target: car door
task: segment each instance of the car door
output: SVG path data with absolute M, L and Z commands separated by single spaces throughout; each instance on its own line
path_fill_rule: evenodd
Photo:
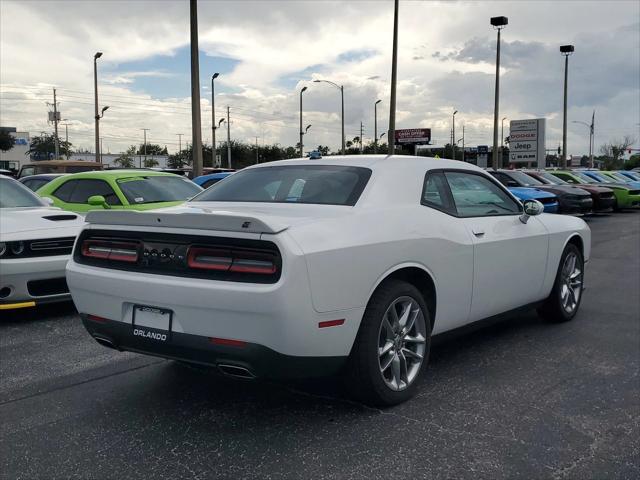
M 474 243 L 473 291 L 469 321 L 479 320 L 540 300 L 547 266 L 548 246 L 548 232 L 539 218 L 531 217 L 526 224 L 521 222 L 522 206 L 494 180 L 483 173 L 458 170 L 445 173 L 459 219 L 469 231 Z

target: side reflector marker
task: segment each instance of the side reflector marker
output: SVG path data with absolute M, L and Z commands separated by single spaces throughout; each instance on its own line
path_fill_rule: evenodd
M 345 319 L 339 319 L 337 320 L 323 321 L 319 322 L 318 327 L 320 328 L 324 328 L 343 325 L 345 323 Z
M 209 337 L 209 342 L 215 345 L 229 346 L 236 347 L 245 347 L 248 343 L 240 340 L 239 340 L 220 338 L 213 337 Z

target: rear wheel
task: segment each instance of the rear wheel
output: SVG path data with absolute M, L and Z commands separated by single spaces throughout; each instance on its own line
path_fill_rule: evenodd
M 576 245 L 570 243 L 566 246 L 561 258 L 552 292 L 538 312 L 544 318 L 554 322 L 562 322 L 571 320 L 577 313 L 582 298 L 584 275 L 584 264 L 583 257 L 579 249 Z
M 427 364 L 430 349 L 431 327 L 429 312 L 421 293 L 412 285 L 404 281 L 392 280 L 383 283 L 375 292 L 366 309 L 347 367 L 347 386 L 353 395 L 366 403 L 383 406 L 398 404 L 412 397 L 415 393 L 419 376 Z

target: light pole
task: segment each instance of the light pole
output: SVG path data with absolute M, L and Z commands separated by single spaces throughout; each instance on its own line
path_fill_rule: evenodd
M 199 60 L 198 35 L 197 6 L 197 0 L 190 0 L 190 43 L 191 77 L 191 93 L 192 127 L 192 170 L 194 178 L 201 175 L 203 166 L 202 157 L 201 122 L 200 99 Z
M 455 131 L 455 116 L 458 112 L 456 109 L 453 113 L 452 118 L 452 159 L 456 160 L 456 155 L 455 148 L 457 144 L 456 140 Z
M 226 121 L 226 119 L 225 118 L 221 118 L 218 122 L 216 129 L 219 129 L 222 123 Z M 221 161 L 218 165 L 217 156 L 217 154 L 214 160 L 214 161 L 216 165 L 221 166 L 222 162 Z M 214 151 L 217 150 L 217 147 L 215 143 L 214 143 L 213 147 Z
M 380 101 L 382 100 L 377 100 L 374 104 L 374 153 L 377 153 L 378 146 L 377 125 L 377 105 L 382 102 Z
M 147 128 L 145 128 L 140 129 L 144 131 L 144 142 L 143 146 L 144 160 L 144 164 L 146 167 L 147 157 L 147 152 L 146 148 L 147 144 L 146 135 L 148 130 L 151 130 Z M 142 168 L 142 160 L 140 163 L 140 168 Z
M 217 127 L 215 121 L 215 98 L 214 81 L 219 75 L 218 71 L 212 75 L 211 80 L 211 94 L 212 116 L 212 165 L 216 164 L 217 159 L 216 142 L 216 131 Z
M 390 109 L 388 133 L 388 154 L 393 156 L 395 149 L 395 126 L 396 94 L 397 72 L 397 60 L 398 38 L 398 26 L 399 4 L 399 0 L 395 0 L 394 5 L 394 20 L 393 37 L 392 60 L 391 90 L 390 93 Z
M 227 117 L 226 121 L 227 125 L 227 152 L 228 168 L 231 169 L 232 167 L 231 151 L 230 136 L 230 106 L 227 106 Z
M 589 151 L 589 167 L 594 169 L 593 162 L 593 149 L 594 131 L 595 109 L 592 115 L 592 119 L 591 124 L 581 121 L 573 121 L 572 123 L 582 124 L 588 127 L 590 132 Z
M 181 137 L 184 135 L 181 133 L 176 133 L 177 137 L 178 135 L 179 143 L 179 148 L 178 152 L 179 154 L 182 150 L 181 145 Z
M 301 159 L 304 155 L 303 154 L 303 136 L 305 132 L 303 132 L 302 125 L 303 119 L 302 115 L 303 115 L 302 111 L 303 111 L 302 101 L 302 96 L 303 92 L 307 90 L 307 86 L 306 86 L 301 89 L 300 94 L 300 112 L 299 125 L 300 129 L 299 134 L 300 151 L 300 155 Z
M 490 23 L 497 31 L 496 69 L 495 92 L 494 119 L 493 144 L 492 158 L 492 163 L 493 169 L 495 170 L 500 166 L 498 157 L 497 159 L 498 145 L 498 129 L 499 107 L 499 96 L 500 74 L 500 47 L 501 31 L 508 23 L 508 18 L 503 16 L 498 17 L 493 17 L 490 19 Z
M 308 130 L 310 129 L 312 125 L 310 123 L 309 126 L 308 124 L 303 132 L 301 129 L 301 146 L 302 144 L 302 140 L 303 136 L 307 134 Z
M 67 160 L 69 159 L 68 148 L 68 123 L 64 123 L 63 126 L 65 126 L 65 146 L 67 149 L 66 155 Z M 69 120 L 67 119 L 62 119 L 63 122 L 67 122 Z
M 566 168 L 567 160 L 567 113 L 568 81 L 568 58 L 574 51 L 574 45 L 564 45 L 560 47 L 560 52 L 565 58 L 564 81 L 564 92 L 563 115 L 563 134 L 562 155 L 561 160 L 562 168 Z
M 332 85 L 340 90 L 341 94 L 341 141 L 342 155 L 345 155 L 346 151 L 345 142 L 345 134 L 344 111 L 344 86 L 340 84 L 340 86 L 333 82 L 326 80 L 315 79 L 313 83 L 318 83 L 323 82 Z
M 500 157 L 499 157 L 501 160 L 502 161 L 504 154 L 504 122 L 507 118 L 508 117 L 503 117 L 501 121 L 501 140 L 500 153 Z
M 94 93 L 95 127 L 95 162 L 98 163 L 100 162 L 100 155 L 99 148 L 100 150 L 99 137 L 99 123 L 100 117 L 98 111 L 98 95 L 97 72 L 97 59 L 102 56 L 102 52 L 96 52 L 94 55 Z

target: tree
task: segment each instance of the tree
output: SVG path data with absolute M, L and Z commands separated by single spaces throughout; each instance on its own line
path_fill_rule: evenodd
M 617 170 L 622 168 L 624 163 L 623 161 L 623 157 L 627 149 L 636 142 L 636 139 L 626 134 L 623 139 L 617 139 L 605 144 L 600 147 L 600 152 L 604 158 L 604 166 L 606 170 Z
M 168 155 L 167 146 L 163 147 L 157 144 L 146 143 L 146 155 Z M 144 143 L 140 144 L 135 154 L 138 155 L 145 155 L 145 147 Z
M 328 146 L 318 145 L 317 149 L 316 149 L 322 156 L 326 156 L 329 155 L 330 148 Z
M 143 161 L 143 166 L 146 168 L 156 167 L 159 166 L 159 162 L 156 159 L 152 158 L 147 158 L 147 159 Z
M 15 137 L 11 135 L 9 131 L 4 129 L 0 131 L 0 151 L 7 151 L 12 149 L 15 143 Z
M 113 161 L 114 165 L 117 165 L 123 168 L 134 168 L 135 166 L 133 157 L 136 152 L 136 146 L 132 145 L 123 153 Z
M 640 154 L 633 154 L 627 162 L 625 162 L 624 167 L 625 170 L 630 170 L 634 168 L 640 167 Z
M 41 136 L 36 136 L 31 139 L 29 150 L 25 153 L 35 160 L 45 160 L 54 159 L 55 155 L 55 135 L 43 133 Z M 70 142 L 59 140 L 59 153 L 61 157 L 66 156 L 71 154 L 71 148 L 72 144 Z

